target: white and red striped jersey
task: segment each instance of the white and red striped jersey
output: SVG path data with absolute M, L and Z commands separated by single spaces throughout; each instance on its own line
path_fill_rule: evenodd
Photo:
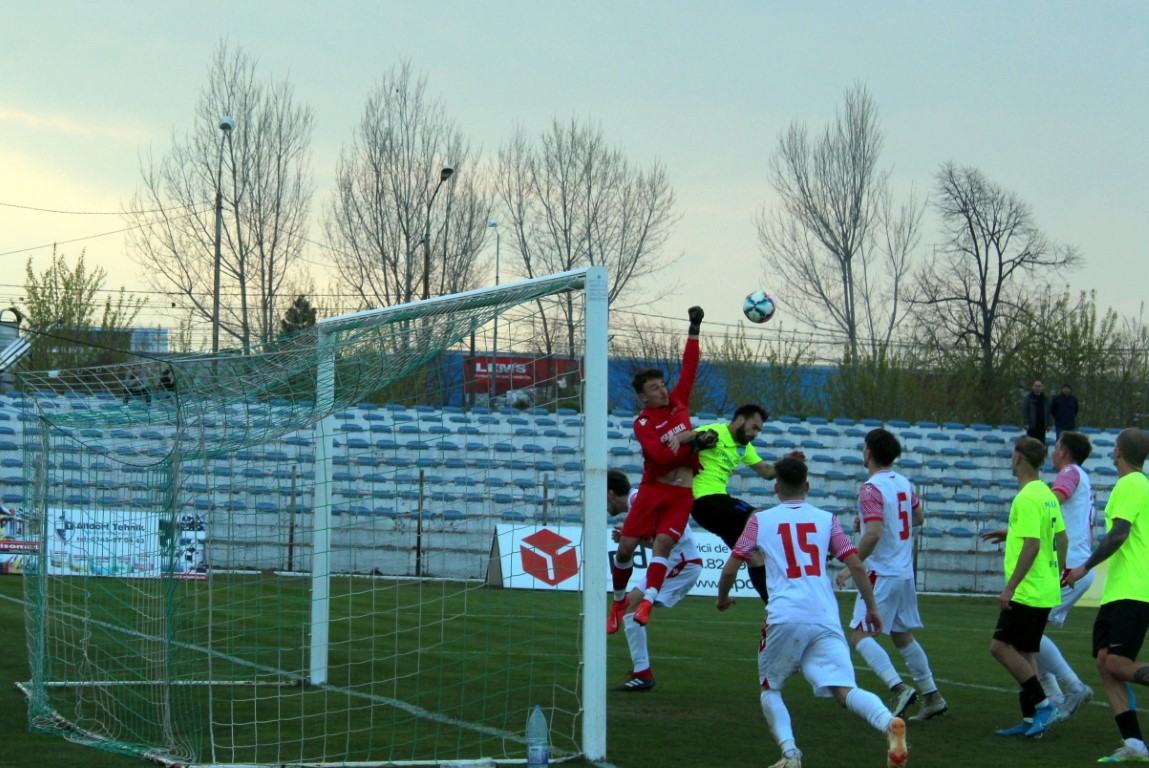
M 913 578 L 912 512 L 919 507 L 920 502 L 909 480 L 893 470 L 882 470 L 874 474 L 861 486 L 858 499 L 859 514 L 863 523 L 879 520 L 882 524 L 882 534 L 866 562 L 867 570 L 881 576 L 907 578 Z
M 827 553 L 842 561 L 857 550 L 833 515 L 803 500 L 792 500 L 752 515 L 733 551 L 733 556 L 748 561 L 757 549 L 765 554 L 769 599 L 767 610 L 769 624 L 802 623 L 841 627 L 839 610 L 825 566 Z
M 1090 556 L 1092 549 L 1092 528 L 1094 516 L 1094 499 L 1088 473 L 1078 465 L 1070 464 L 1060 470 L 1050 490 L 1059 491 L 1067 497 L 1061 503 L 1061 511 L 1069 542 L 1066 555 L 1066 568 L 1073 568 L 1085 562 Z

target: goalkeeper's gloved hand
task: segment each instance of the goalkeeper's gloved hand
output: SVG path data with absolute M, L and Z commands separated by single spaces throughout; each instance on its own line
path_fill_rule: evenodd
M 700 324 L 704 317 L 704 310 L 699 306 L 694 306 L 688 309 L 688 317 L 690 322 L 689 331 L 690 335 L 698 335 L 700 331 Z
M 693 449 L 697 451 L 713 448 L 716 445 L 718 436 L 716 432 L 709 430 L 704 430 L 696 433 L 695 437 L 692 443 Z

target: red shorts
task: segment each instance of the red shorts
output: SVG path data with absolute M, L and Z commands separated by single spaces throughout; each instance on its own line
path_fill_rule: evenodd
M 680 538 L 689 520 L 694 501 L 692 488 L 688 486 L 679 486 L 655 481 L 641 484 L 638 492 L 623 523 L 621 535 L 626 537 L 643 538 L 664 534 L 669 536 L 676 541 Z

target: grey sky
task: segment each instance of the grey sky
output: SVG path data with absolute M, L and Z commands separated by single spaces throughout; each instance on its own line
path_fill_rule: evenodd
M 702 303 L 716 321 L 734 322 L 748 284 L 776 293 L 781 309 L 770 329 L 785 325 L 786 288 L 762 277 L 754 226 L 755 212 L 773 199 L 765 170 L 780 131 L 795 118 L 817 128 L 832 118 L 846 88 L 862 81 L 876 99 L 887 136 L 882 161 L 901 190 L 931 191 L 934 171 L 946 160 L 974 166 L 1031 204 L 1038 222 L 1052 239 L 1079 246 L 1089 267 L 1068 276 L 1079 288 L 1096 289 L 1102 305 L 1136 316 L 1143 296 L 1141 281 L 1121 278 L 1149 263 L 1139 227 L 1146 207 L 1149 160 L 1144 127 L 1149 124 L 1149 4 L 1137 2 L 788 3 L 774 2 L 330 2 L 49 2 L 9 4 L 0 12 L 0 203 L 74 211 L 117 211 L 137 188 L 140 152 L 164 153 L 171 132 L 188 129 L 214 47 L 225 38 L 258 59 L 263 76 L 290 77 L 299 100 L 315 108 L 319 122 L 312 149 L 319 210 L 327 199 L 333 165 L 380 73 L 408 58 L 465 133 L 490 156 L 518 123 L 535 135 L 554 117 L 591 119 L 637 163 L 664 162 L 682 214 L 667 248 L 682 257 L 667 277 L 680 287 L 652 311 L 677 318 L 689 304 Z M 25 258 L 46 262 L 50 249 L 23 250 L 120 229 L 120 217 L 49 214 L 0 206 L 0 254 L 7 272 L 0 282 L 0 302 L 19 295 Z M 110 285 L 143 286 L 118 234 L 61 246 L 71 256 L 86 247 L 90 261 L 108 269 Z M 146 319 L 159 319 L 160 299 Z M 328 280 L 313 266 L 320 287 Z M 924 239 L 936 237 L 930 220 Z

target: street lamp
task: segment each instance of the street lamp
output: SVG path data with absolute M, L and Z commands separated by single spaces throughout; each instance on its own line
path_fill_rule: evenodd
M 494 319 L 493 334 L 493 345 L 491 365 L 488 373 L 489 377 L 489 402 L 497 393 L 497 366 L 498 344 L 498 316 L 497 312 Z M 488 221 L 487 227 L 495 230 L 496 240 L 495 281 L 497 287 L 500 281 L 500 249 L 501 239 L 497 221 L 492 219 Z
M 215 217 L 214 268 L 214 285 L 212 323 L 212 354 L 218 354 L 219 350 L 221 273 L 222 208 L 222 169 L 225 141 L 230 142 L 231 131 L 235 128 L 235 120 L 230 116 L 222 116 L 219 121 L 219 128 L 222 133 L 220 141 L 219 159 L 217 168 Z
M 439 180 L 427 205 L 425 229 L 423 240 L 424 257 L 423 272 L 423 283 L 422 300 L 430 299 L 429 284 L 431 215 L 432 207 L 441 187 L 454 173 L 453 167 L 449 165 L 444 165 L 441 170 Z

